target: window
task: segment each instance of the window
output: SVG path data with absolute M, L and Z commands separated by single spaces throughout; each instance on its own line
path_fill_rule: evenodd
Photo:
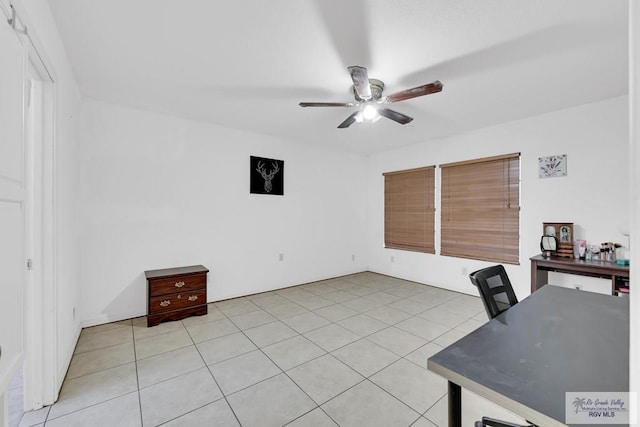
M 519 264 L 519 233 L 520 153 L 441 165 L 441 207 L 442 213 L 441 222 L 441 255 L 469 258 L 515 264 Z
M 383 174 L 385 178 L 385 247 L 430 253 L 435 253 L 434 240 L 434 176 L 435 166 L 387 173 Z

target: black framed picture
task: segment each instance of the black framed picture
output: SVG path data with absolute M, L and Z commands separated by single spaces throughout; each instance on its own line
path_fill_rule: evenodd
M 281 160 L 250 156 L 250 193 L 257 194 L 283 195 L 284 185 L 284 161 Z

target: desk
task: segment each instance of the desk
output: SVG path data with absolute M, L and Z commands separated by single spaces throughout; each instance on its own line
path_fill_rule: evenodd
M 461 386 L 540 426 L 565 426 L 565 392 L 628 391 L 629 341 L 629 310 L 628 299 L 547 285 L 484 325 L 428 359 L 428 369 L 446 378 L 449 382 L 449 427 L 461 427 Z
M 614 263 L 601 261 L 588 261 L 575 259 L 552 257 L 548 258 L 538 255 L 531 258 L 531 293 L 532 293 L 548 282 L 548 271 L 566 273 L 587 276 L 605 278 L 611 280 L 611 295 L 617 295 L 616 284 L 620 278 L 629 278 L 629 266 L 620 266 Z

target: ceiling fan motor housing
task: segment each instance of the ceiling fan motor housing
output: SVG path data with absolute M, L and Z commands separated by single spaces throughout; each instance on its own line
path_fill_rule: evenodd
M 384 84 L 382 81 L 375 79 L 369 79 L 369 82 L 372 96 L 371 100 L 377 101 L 381 99 L 384 88 Z M 356 90 L 355 86 L 352 85 L 351 89 L 354 96 L 357 101 L 367 101 L 361 98 L 358 94 Z

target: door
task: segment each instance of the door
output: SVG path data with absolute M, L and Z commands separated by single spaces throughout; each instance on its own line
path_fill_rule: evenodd
M 23 42 L 10 26 L 3 20 L 0 24 L 0 50 L 2 57 L 0 64 L 0 259 L 0 396 L 4 406 L 11 376 L 20 368 L 23 358 L 24 314 L 25 246 L 25 196 L 26 192 L 24 162 L 24 82 L 26 58 Z

